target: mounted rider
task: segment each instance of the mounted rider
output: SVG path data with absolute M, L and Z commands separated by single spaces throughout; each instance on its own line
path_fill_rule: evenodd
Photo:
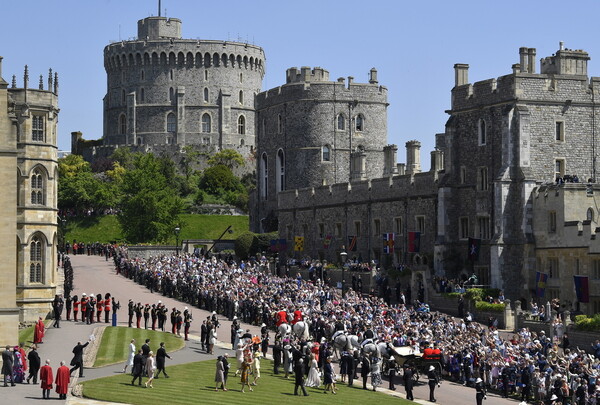
M 298 309 L 293 312 L 293 318 L 291 322 L 293 326 L 294 325 L 299 322 L 304 320 L 304 315 L 301 309 Z
M 281 324 L 288 323 L 287 314 L 287 313 L 284 309 L 281 310 L 275 314 L 276 324 L 276 325 L 278 328 Z

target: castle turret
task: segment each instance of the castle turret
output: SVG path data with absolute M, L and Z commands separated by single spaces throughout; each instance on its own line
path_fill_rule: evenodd
M 420 152 L 421 143 L 415 139 L 410 141 L 406 142 L 406 151 L 407 155 L 406 162 L 406 173 L 410 174 L 421 173 Z
M 589 54 L 582 50 L 572 50 L 564 48 L 564 43 L 560 41 L 559 50 L 556 54 L 542 59 L 541 64 L 541 74 L 574 75 L 587 75 L 587 63 L 590 59 Z
M 181 20 L 176 18 L 156 17 L 148 17 L 138 21 L 138 39 L 143 40 L 147 40 L 166 39 L 170 38 L 177 39 L 181 39 Z

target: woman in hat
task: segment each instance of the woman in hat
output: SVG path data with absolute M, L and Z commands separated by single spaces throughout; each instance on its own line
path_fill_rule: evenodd
M 224 372 L 224 365 L 222 360 L 222 356 L 218 356 L 216 364 L 216 369 L 215 380 L 216 384 L 215 391 L 218 391 L 220 386 L 224 390 L 222 391 L 227 391 L 226 386 L 226 382 Z

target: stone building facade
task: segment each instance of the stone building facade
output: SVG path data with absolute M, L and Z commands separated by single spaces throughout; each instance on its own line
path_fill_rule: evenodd
M 23 87 L 19 88 L 14 75 L 11 87 L 0 77 L 0 133 L 2 149 L 0 164 L 4 187 L 0 205 L 2 225 L 1 239 L 2 259 L 0 270 L 0 345 L 17 343 L 18 322 L 33 322 L 40 316 L 44 317 L 51 311 L 51 303 L 58 288 L 57 257 L 57 178 L 58 174 L 57 157 L 58 87 L 58 76 L 50 71 L 46 82 L 41 75 L 38 86 L 29 87 L 29 73 L 26 65 L 23 80 Z
M 232 148 L 247 157 L 254 153 L 256 121 L 255 96 L 260 92 L 265 71 L 265 56 L 262 48 L 251 44 L 227 41 L 184 39 L 181 35 L 181 19 L 161 17 L 148 17 L 138 21 L 138 39 L 112 43 L 104 48 L 104 64 L 107 75 L 107 93 L 104 99 L 104 132 L 101 142 L 87 143 L 79 136 L 72 137 L 72 150 L 90 160 L 100 156 L 109 156 L 118 146 L 128 146 L 137 151 L 174 154 L 188 144 L 203 152 L 212 152 Z
M 384 151 L 387 139 L 387 89 L 378 83 L 376 69 L 371 70 L 369 83 L 355 83 L 352 77 L 329 81 L 329 71 L 322 68 L 289 68 L 286 73 L 286 84 L 258 94 L 256 98 L 258 132 L 257 143 L 257 188 L 250 221 L 253 229 L 259 231 L 272 231 L 277 229 L 277 193 L 286 190 L 333 184 L 349 181 L 362 181 L 384 175 Z M 395 169 L 395 161 L 391 166 Z
M 468 236 L 483 240 L 478 260 L 471 264 L 483 282 L 504 289 L 508 296 L 526 299 L 531 286 L 522 282 L 535 272 L 532 195 L 535 187 L 543 182 L 553 182 L 557 176 L 577 175 L 582 179 L 595 178 L 595 100 L 599 97 L 598 79 L 587 77 L 588 54 L 580 50 L 568 50 L 562 45 L 555 55 L 541 59 L 541 73 L 536 73 L 536 51 L 532 48 L 520 48 L 520 63 L 512 65 L 512 74 L 471 84 L 468 80 L 468 65 L 455 64 L 455 86 L 452 90 L 452 102 L 445 134 L 439 137 L 438 146 L 445 154 L 445 176 L 440 184 L 436 254 L 436 273 L 452 275 L 461 270 L 450 258 L 459 255 L 466 257 Z
M 548 275 L 544 298 L 544 302 L 553 298 L 558 298 L 569 307 L 589 315 L 600 313 L 600 243 L 598 221 L 600 198 L 600 188 L 596 184 L 566 183 L 562 185 L 550 184 L 536 187 L 533 192 L 533 232 L 535 240 L 535 270 Z M 589 283 L 589 303 L 577 303 L 573 279 L 574 275 L 587 276 Z M 527 283 L 535 288 L 535 271 L 527 275 Z

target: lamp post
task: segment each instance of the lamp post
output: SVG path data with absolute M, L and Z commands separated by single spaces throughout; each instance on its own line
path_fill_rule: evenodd
M 345 250 L 340 253 L 340 254 L 342 265 L 342 299 L 345 295 L 345 267 L 347 255 L 347 253 Z
M 232 225 L 229 225 L 225 230 L 219 237 L 218 239 L 214 241 L 212 246 L 210 248 L 206 253 L 207 258 L 208 256 L 208 255 L 212 250 L 217 243 L 221 240 L 226 233 L 232 234 L 233 232 Z
M 61 226 L 62 240 L 62 250 L 66 255 L 66 222 L 67 222 L 65 218 L 59 216 L 58 218 L 60 222 Z
M 180 227 L 176 227 L 174 230 L 174 231 L 176 238 L 176 256 L 180 255 L 179 254 L 179 241 Z

